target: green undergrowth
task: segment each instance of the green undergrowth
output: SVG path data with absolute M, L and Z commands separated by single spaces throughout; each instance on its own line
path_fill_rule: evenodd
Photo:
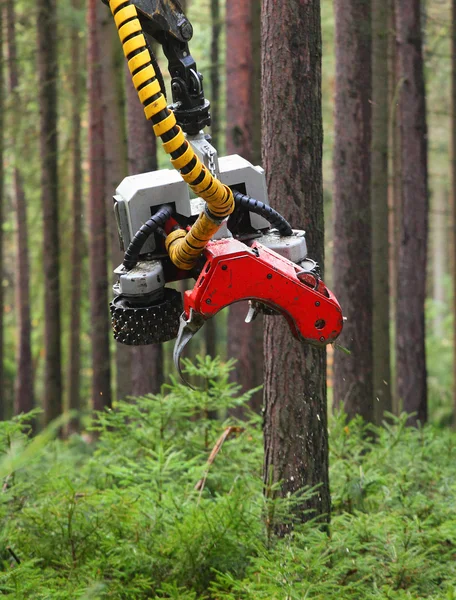
M 210 420 L 211 411 L 218 410 L 221 416 L 249 400 L 227 381 L 230 365 L 201 360 L 196 367 L 186 365 L 193 379 L 198 376 L 204 391 L 193 391 L 174 382 L 163 394 L 117 404 L 114 409 L 101 415 L 92 436 L 98 436 L 97 443 L 76 435 L 67 441 L 54 440 L 52 430 L 31 440 L 27 435 L 27 416 L 0 424 L 0 561 L 0 595 L 13 599 L 90 599 L 269 600 L 405 598 L 456 599 L 456 435 L 430 426 L 418 430 L 405 428 L 405 415 L 378 429 L 368 428 L 360 421 L 348 423 L 343 415 L 330 419 L 332 518 L 329 536 L 317 522 L 295 523 L 293 534 L 281 540 L 274 536 L 274 524 L 264 515 L 292 519 L 293 498 L 267 501 L 263 495 L 261 418 L 251 414 L 243 424 L 230 417 Z M 218 440 L 221 448 L 209 466 L 207 461 Z

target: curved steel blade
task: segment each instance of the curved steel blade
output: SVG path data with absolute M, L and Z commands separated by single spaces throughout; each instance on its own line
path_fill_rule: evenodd
M 185 378 L 182 372 L 180 361 L 181 355 L 186 346 L 203 325 L 205 321 L 203 317 L 199 314 L 190 309 L 190 316 L 187 321 L 185 313 L 182 314 L 180 318 L 180 324 L 179 331 L 174 348 L 173 355 L 174 363 L 181 379 L 184 384 L 193 389 L 195 389 Z

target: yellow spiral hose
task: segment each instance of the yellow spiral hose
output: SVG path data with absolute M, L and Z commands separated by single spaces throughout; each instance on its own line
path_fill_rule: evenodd
M 112 12 L 135 88 L 143 105 L 146 118 L 152 122 L 155 135 L 161 138 L 165 152 L 171 156 L 171 163 L 180 173 L 183 179 L 197 195 L 206 201 L 208 210 L 202 213 L 188 233 L 181 230 L 170 234 L 166 240 L 166 248 L 173 263 L 180 269 L 189 270 L 193 268 L 198 257 L 212 237 L 220 228 L 223 220 L 234 211 L 234 200 L 232 191 L 209 172 L 198 157 L 176 121 L 174 113 L 168 108 L 153 66 L 150 54 L 136 8 L 129 0 L 110 0 L 109 5 Z

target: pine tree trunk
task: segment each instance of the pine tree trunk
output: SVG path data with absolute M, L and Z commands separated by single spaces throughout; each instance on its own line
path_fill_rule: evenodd
M 84 236 L 82 218 L 84 207 L 82 196 L 82 162 L 81 139 L 81 105 L 83 101 L 84 80 L 81 74 L 82 43 L 77 29 L 73 29 L 71 37 L 71 89 L 73 101 L 73 107 L 71 120 L 72 136 L 72 182 L 71 221 L 72 225 L 70 258 L 71 264 L 71 277 L 70 281 L 71 305 L 67 380 L 68 400 L 68 410 L 79 412 L 81 408 L 80 388 L 81 382 L 81 301 L 82 267 Z M 78 431 L 80 423 L 79 416 L 77 415 L 71 419 L 68 429 L 70 434 Z M 81 9 L 81 0 L 73 0 L 73 8 L 76 12 Z
M 324 230 L 322 170 L 321 56 L 322 52 L 320 2 L 263 0 L 262 9 L 263 43 L 262 49 L 263 131 L 263 162 L 266 172 L 271 205 L 278 209 L 295 227 L 306 229 L 310 254 L 323 268 L 324 260 Z M 298 508 L 298 517 L 304 521 L 319 515 L 324 520 L 329 519 L 330 499 L 328 472 L 328 446 L 326 380 L 326 351 L 300 343 L 292 337 L 285 319 L 278 317 L 266 317 L 264 342 L 265 360 L 265 408 L 264 437 L 265 449 L 264 478 L 268 490 L 270 483 L 282 482 L 279 493 L 285 496 L 307 486 L 319 486 L 317 494 Z M 278 523 L 278 532 L 286 533 L 289 526 Z M 300 512 L 310 508 L 310 513 Z
M 3 247 L 4 241 L 3 227 L 5 214 L 4 203 L 5 199 L 4 188 L 4 152 L 5 146 L 4 142 L 5 130 L 4 109 L 5 99 L 4 78 L 3 23 L 3 7 L 0 7 L 0 267 L 2 274 L 4 271 L 4 251 Z M 5 337 L 4 332 L 4 316 L 5 300 L 4 296 L 3 285 L 0 285 L 0 421 L 5 420 L 7 415 L 4 364 L 4 341 Z
M 238 154 L 249 161 L 253 161 L 253 131 L 259 115 L 254 116 L 252 110 L 253 78 L 252 15 L 252 0 L 231 0 L 227 2 L 226 17 L 227 52 L 226 57 L 227 91 L 227 154 Z M 242 386 L 244 392 L 262 384 L 263 355 L 262 344 L 262 319 L 258 319 L 249 325 L 244 324 L 248 309 L 248 303 L 242 302 L 231 306 L 229 310 L 228 343 L 228 356 L 238 360 L 230 379 Z
M 211 111 L 211 131 L 212 143 L 216 149 L 220 152 L 220 73 L 219 69 L 221 24 L 220 13 L 220 0 L 211 0 L 211 56 L 210 93 Z M 215 318 L 207 320 L 204 330 L 206 355 L 213 357 L 217 356 L 217 322 Z
M 16 247 L 16 265 L 15 298 L 18 315 L 17 319 L 18 327 L 18 343 L 16 353 L 16 362 L 17 366 L 15 388 L 14 414 L 27 413 L 34 407 L 33 370 L 31 343 L 31 325 L 29 285 L 30 279 L 29 250 L 29 240 L 27 218 L 27 204 L 21 175 L 18 166 L 20 162 L 20 151 L 17 146 L 15 150 L 14 183 L 14 200 L 17 236 Z M 7 41 L 9 72 L 9 91 L 14 100 L 14 106 L 20 107 L 18 67 L 16 48 L 16 35 L 15 30 L 16 24 L 14 4 L 14 0 L 8 0 L 6 7 Z M 13 136 L 20 130 L 19 113 L 13 109 L 12 120 Z
M 371 13 L 369 0 L 336 0 L 336 87 L 334 164 L 335 186 L 334 289 L 347 319 L 339 343 L 350 350 L 350 354 L 336 352 L 334 358 L 334 403 L 337 408 L 343 405 L 350 419 L 359 414 L 367 421 L 373 420 L 373 399 L 372 282 L 370 176 L 371 112 Z
M 130 174 L 149 172 L 157 169 L 156 146 L 156 140 L 153 130 L 145 118 L 142 106 L 139 101 L 136 91 L 133 86 L 130 73 L 126 69 L 127 124 L 128 140 L 128 169 Z M 163 345 L 151 345 L 132 348 L 132 395 L 139 396 L 149 393 L 158 393 L 164 380 Z
M 433 225 L 432 242 L 433 258 L 432 262 L 433 292 L 433 299 L 435 303 L 434 334 L 440 338 L 445 337 L 445 311 L 446 307 L 445 298 L 445 278 L 447 271 L 447 247 L 448 249 L 447 218 L 448 194 L 446 185 L 439 183 L 433 198 Z
M 103 93 L 102 86 L 100 32 L 97 26 L 99 22 L 99 11 L 105 11 L 106 7 L 97 0 L 89 0 L 88 5 L 88 79 L 89 101 L 89 165 L 90 181 L 89 204 L 89 248 L 91 323 L 92 345 L 92 402 L 94 410 L 102 410 L 111 404 L 110 369 L 110 354 L 109 345 L 110 327 L 108 306 L 107 251 L 107 230 L 105 192 L 105 174 L 104 163 L 105 157 L 103 108 L 100 99 Z
M 389 267 L 389 218 L 388 195 L 388 3 L 383 0 L 373 0 L 372 6 L 373 12 L 372 69 L 372 231 L 373 299 L 374 401 L 374 414 L 376 423 L 381 424 L 385 411 L 392 412 L 390 352 Z
M 102 99 L 104 122 L 104 143 L 105 193 L 109 256 L 110 257 L 109 282 L 115 278 L 111 272 L 122 263 L 123 253 L 120 249 L 117 227 L 115 220 L 113 208 L 113 196 L 117 187 L 127 174 L 127 146 L 124 108 L 119 99 L 123 99 L 123 80 L 124 58 L 116 29 L 113 25 L 112 16 L 109 10 L 105 9 L 100 16 L 99 31 L 100 38 L 103 42 L 103 49 L 101 58 L 102 68 Z M 117 398 L 122 399 L 132 394 L 132 349 L 115 341 L 116 386 Z
M 57 100 L 58 66 L 56 0 L 37 0 L 37 47 L 39 90 L 40 125 L 41 181 L 41 192 L 43 211 L 43 253 L 45 300 L 44 322 L 45 328 L 45 372 L 43 405 L 45 425 L 62 413 L 61 339 L 60 263 L 59 220 L 58 172 Z
M 403 84 L 400 91 L 399 104 L 402 168 L 402 214 L 398 263 L 396 327 L 397 389 L 404 411 L 417 414 L 409 419 L 411 424 L 427 421 L 427 387 L 425 341 L 425 313 L 428 216 L 428 177 L 426 109 L 420 9 L 420 0 L 404 0 L 396 6 L 396 28 L 400 74 Z
M 454 338 L 453 345 L 453 397 L 454 407 L 453 426 L 456 426 L 456 0 L 452 0 L 452 47 L 451 51 L 452 63 L 452 95 L 451 106 L 452 118 L 451 129 L 452 133 L 451 140 L 451 171 L 453 226 L 452 236 L 453 258 L 453 334 Z

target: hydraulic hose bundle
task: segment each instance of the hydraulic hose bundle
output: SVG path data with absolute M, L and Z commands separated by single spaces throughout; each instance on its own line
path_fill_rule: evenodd
M 109 6 L 112 12 L 135 88 L 143 105 L 146 118 L 152 122 L 155 135 L 162 140 L 164 150 L 171 158 L 171 162 L 194 193 L 206 201 L 207 205 L 189 231 L 177 230 L 168 235 L 165 244 L 172 262 L 181 270 L 191 270 L 199 256 L 213 236 L 220 228 L 223 220 L 233 212 L 235 205 L 232 191 L 209 172 L 202 163 L 185 137 L 181 128 L 177 124 L 174 113 L 169 109 L 153 64 L 153 60 L 146 41 L 136 8 L 129 0 L 109 0 Z

